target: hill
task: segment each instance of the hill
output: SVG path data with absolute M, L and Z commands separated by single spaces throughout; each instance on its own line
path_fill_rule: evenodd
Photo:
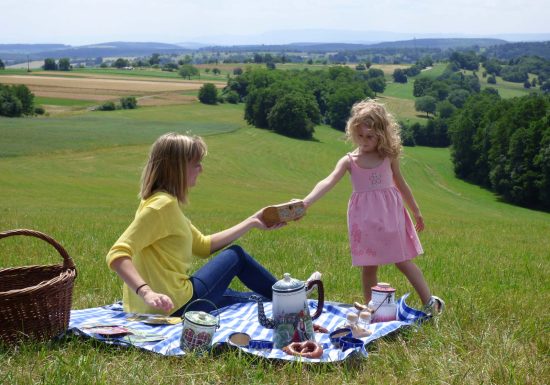
M 453 177 L 448 149 L 417 148 L 406 148 L 401 167 L 423 211 L 427 229 L 421 235 L 426 254 L 417 259 L 433 291 L 447 300 L 447 311 L 438 323 L 428 323 L 369 346 L 369 358 L 349 365 L 304 366 L 252 360 L 249 356 L 228 350 L 219 355 L 168 359 L 133 349 L 116 349 L 76 338 L 45 344 L 28 344 L 15 351 L 0 350 L 3 360 L 2 373 L 9 383 L 36 383 L 46 378 L 49 383 L 170 383 L 174 382 L 227 383 L 303 383 L 305 375 L 310 382 L 327 384 L 362 383 L 367 375 L 371 383 L 543 383 L 549 372 L 546 364 L 548 315 L 538 307 L 549 300 L 547 286 L 550 215 L 503 204 L 488 192 Z M 132 219 L 136 208 L 139 174 L 151 142 L 158 133 L 150 129 L 157 126 L 150 116 L 155 109 L 144 109 L 139 117 L 130 111 L 110 116 L 110 126 L 96 132 L 103 124 L 80 124 L 86 119 L 72 119 L 65 125 L 36 126 L 20 131 L 26 119 L 22 119 L 19 127 L 8 128 L 13 146 L 27 150 L 30 142 L 36 146 L 30 151 L 0 159 L 1 229 L 34 228 L 50 234 L 68 250 L 79 271 L 72 308 L 79 309 L 107 304 L 120 299 L 120 280 L 105 266 L 104 254 Z M 323 126 L 317 128 L 316 141 L 297 141 L 245 126 L 241 110 L 228 105 L 206 107 L 195 103 L 179 114 L 159 114 L 156 119 L 169 119 L 175 128 L 194 112 L 206 112 L 194 122 L 208 123 L 213 110 L 226 120 L 240 122 L 241 130 L 205 137 L 210 151 L 204 162 L 204 171 L 191 194 L 191 204 L 184 209 L 195 225 L 207 234 L 221 230 L 268 204 L 303 196 L 332 169 L 337 159 L 351 149 L 338 132 Z M 351 302 L 361 298 L 359 271 L 350 264 L 345 214 L 351 188 L 347 178 L 308 211 L 307 217 L 278 231 L 253 231 L 238 242 L 279 277 L 286 271 L 301 279 L 314 270 L 322 270 L 327 300 Z M 4 267 L 59 262 L 59 255 L 43 242 L 13 239 L 3 240 L 0 257 Z M 401 295 L 413 289 L 393 265 L 379 268 L 379 279 L 391 282 Z M 131 121 L 140 121 L 146 115 L 150 124 L 132 126 Z M 419 306 L 413 293 L 408 304 Z

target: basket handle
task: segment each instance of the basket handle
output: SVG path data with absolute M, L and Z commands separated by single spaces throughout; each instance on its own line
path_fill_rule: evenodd
M 41 239 L 45 241 L 54 247 L 64 259 L 63 267 L 66 269 L 71 269 L 76 270 L 75 264 L 72 259 L 67 252 L 59 243 L 49 236 L 41 232 L 35 230 L 23 229 L 16 229 L 3 232 L 0 232 L 0 239 L 18 235 L 29 236 L 35 237 Z

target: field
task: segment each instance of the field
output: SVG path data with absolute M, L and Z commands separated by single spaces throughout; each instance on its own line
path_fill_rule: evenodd
M 25 84 L 39 98 L 37 102 L 45 107 L 46 112 L 53 114 L 61 114 L 87 108 L 109 100 L 117 101 L 121 97 L 130 95 L 136 97 L 140 106 L 179 105 L 189 103 L 195 100 L 199 89 L 204 84 L 204 80 L 186 80 L 180 77 L 168 79 L 161 77 L 128 75 L 132 71 L 116 71 L 107 75 L 100 73 L 36 71 L 31 73 L 8 72 L 8 76 L 0 76 L 0 83 L 9 84 Z M 221 88 L 225 85 L 225 81 L 216 81 L 216 85 Z M 163 74 L 162 70 L 155 73 Z M 192 95 L 187 94 L 192 91 Z
M 550 301 L 550 215 L 505 204 L 488 191 L 454 178 L 448 149 L 406 148 L 401 167 L 423 212 L 427 227 L 420 237 L 426 253 L 417 259 L 433 292 L 447 300 L 447 310 L 439 321 L 381 340 L 370 347 L 368 360 L 343 364 L 317 365 L 287 364 L 257 360 L 231 352 L 217 356 L 166 358 L 131 349 L 114 348 L 74 338 L 54 343 L 26 344 L 16 350 L 0 348 L 0 384 L 41 384 L 292 383 L 353 384 L 357 383 L 456 384 L 546 384 L 550 376 L 550 318 L 544 306 Z M 131 220 L 137 206 L 139 176 L 151 143 L 163 132 L 173 131 L 203 134 L 210 149 L 197 185 L 192 191 L 186 213 L 204 233 L 217 232 L 240 221 L 263 206 L 305 196 L 317 181 L 329 173 L 338 159 L 351 149 L 339 132 L 325 126 L 316 127 L 315 141 L 294 140 L 245 125 L 242 105 L 207 106 L 192 101 L 179 105 L 156 106 L 110 112 L 90 112 L 83 106 L 66 106 L 78 109 L 55 116 L 13 119 L 0 118 L 0 229 L 31 228 L 50 234 L 69 251 L 78 268 L 73 307 L 79 309 L 109 304 L 121 298 L 121 281 L 105 265 L 104 255 Z M 303 280 L 314 270 L 322 271 L 328 300 L 350 302 L 361 300 L 359 272 L 351 267 L 345 213 L 351 187 L 346 177 L 334 190 L 311 208 L 303 220 L 276 231 L 252 231 L 238 242 L 279 278 L 286 271 Z M 1 267 L 60 262 L 58 253 L 42 241 L 19 237 L 1 240 L 0 257 Z M 381 267 L 379 279 L 392 283 L 400 295 L 412 290 L 408 281 L 392 266 Z M 411 114 L 410 105 L 389 94 L 380 98 L 401 116 Z M 65 103 L 70 98 L 44 99 L 51 103 Z M 413 292 L 409 304 L 419 307 L 419 300 Z

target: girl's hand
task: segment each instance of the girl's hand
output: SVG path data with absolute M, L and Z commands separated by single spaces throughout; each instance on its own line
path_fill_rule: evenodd
M 167 313 L 174 308 L 173 302 L 170 297 L 164 294 L 159 293 L 155 292 L 147 286 L 140 290 L 139 295 L 147 305 L 157 309 L 159 309 Z
M 418 233 L 419 232 L 423 231 L 425 227 L 424 221 L 422 215 L 419 213 L 415 214 L 414 213 L 415 223 L 416 221 L 415 228 Z

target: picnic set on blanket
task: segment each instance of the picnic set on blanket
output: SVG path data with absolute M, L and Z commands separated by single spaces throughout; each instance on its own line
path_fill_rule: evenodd
M 98 308 L 71 311 L 72 291 L 77 269 L 68 253 L 50 237 L 37 231 L 19 230 L 0 233 L 0 239 L 15 235 L 35 236 L 50 243 L 64 257 L 63 265 L 0 269 L 0 337 L 3 342 L 12 343 L 25 336 L 48 339 L 67 331 L 118 345 L 130 345 L 165 355 L 183 355 L 192 352 L 201 353 L 226 346 L 268 358 L 322 362 L 339 361 L 355 353 L 367 356 L 365 345 L 402 327 L 414 325 L 441 312 L 445 304 L 441 298 L 432 295 L 421 270 L 412 260 L 424 252 L 417 233 L 424 229 L 424 218 L 400 169 L 401 139 L 397 122 L 381 103 L 372 99 L 365 99 L 353 105 L 346 127 L 346 137 L 356 148 L 342 156 L 330 174 L 316 184 L 305 198 L 263 208 L 231 227 L 206 236 L 192 224 L 185 210 L 189 194 L 203 170 L 202 162 L 207 153 L 206 142 L 198 136 L 169 133 L 160 136 L 152 145 L 141 178 L 140 201 L 133 220 L 107 253 L 106 264 L 122 281 L 122 306 L 113 304 Z M 348 202 L 347 223 L 352 265 L 360 269 L 364 303 L 344 304 L 327 301 L 321 274 L 316 271 L 304 282 L 287 273 L 279 280 L 252 256 L 234 242 L 253 229 L 265 231 L 276 230 L 303 217 L 308 209 L 334 187 L 346 174 L 350 175 L 353 190 Z M 378 266 L 394 264 L 413 286 L 423 304 L 422 310 L 412 309 L 405 304 L 406 294 L 396 301 L 394 287 L 378 281 Z M 237 277 L 249 291 L 236 291 L 229 287 Z M 190 272 L 196 258 L 210 258 L 198 270 Z M 317 290 L 318 300 L 308 299 L 308 293 Z M 406 208 L 410 210 L 414 218 L 413 222 Z
M 273 285 L 273 302 L 263 303 L 261 297 L 252 298 L 255 302 L 236 304 L 220 309 L 208 300 L 195 300 L 210 302 L 213 312 L 192 311 L 193 303 L 188 304 L 188 309 L 181 318 L 152 314 L 125 313 L 119 303 L 91 309 L 71 310 L 73 285 L 77 274 L 73 260 L 62 246 L 48 235 L 34 230 L 20 229 L 0 233 L 0 239 L 19 235 L 42 239 L 54 247 L 63 258 L 63 264 L 0 269 L 0 341 L 5 344 L 17 344 L 27 339 L 47 340 L 71 333 L 115 345 L 131 346 L 164 355 L 184 355 L 191 352 L 202 353 L 226 346 L 239 349 L 247 353 L 268 358 L 317 362 L 334 362 L 356 355 L 367 357 L 366 345 L 400 328 L 418 324 L 430 316 L 405 304 L 406 295 L 396 302 L 395 289 L 383 282 L 372 288 L 373 297 L 368 306 L 357 303 L 350 305 L 325 301 L 323 281 L 318 279 L 303 282 L 287 274 Z M 316 301 L 307 298 L 307 293 L 317 289 L 318 297 Z

